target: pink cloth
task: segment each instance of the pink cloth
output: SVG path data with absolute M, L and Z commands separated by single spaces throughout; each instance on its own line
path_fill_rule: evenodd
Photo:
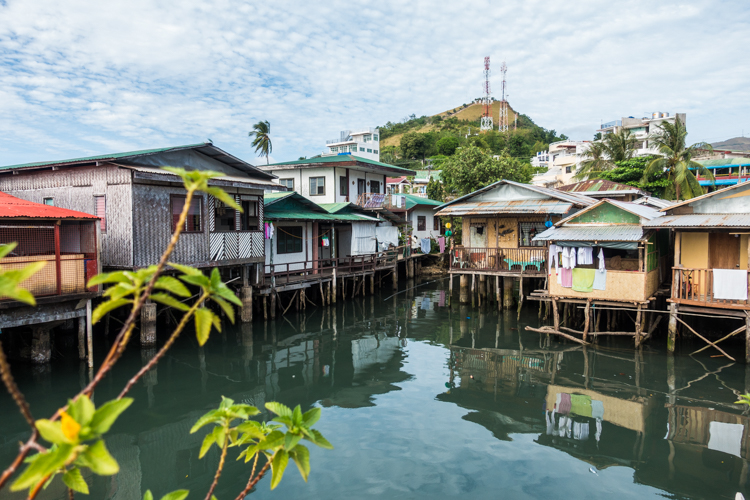
M 571 399 L 570 394 L 566 393 L 561 393 L 560 403 L 558 409 L 557 407 L 557 412 L 561 414 L 568 414 L 571 409 Z
M 561 278 L 561 287 L 572 288 L 572 269 L 560 268 Z
M 438 239 L 439 249 L 441 254 L 444 252 L 445 248 L 445 238 L 443 237 L 439 237 Z

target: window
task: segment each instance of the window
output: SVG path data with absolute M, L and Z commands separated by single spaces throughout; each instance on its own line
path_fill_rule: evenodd
M 185 226 L 181 229 L 185 232 L 202 232 L 202 197 L 198 196 L 194 196 L 191 201 L 191 205 L 185 222 Z M 180 195 L 171 195 L 170 199 L 172 219 L 171 222 L 171 231 L 175 231 L 177 223 L 184 208 L 186 196 Z
M 338 151 L 338 147 L 332 147 L 330 148 L 331 152 L 336 152 Z
M 571 166 L 566 166 L 565 169 L 565 173 L 571 173 Z
M 350 152 L 356 152 L 357 150 L 357 146 L 353 145 L 351 146 L 350 147 Z
M 43 202 L 45 206 L 46 205 L 51 206 L 55 206 L 53 198 L 44 198 Z
M 377 150 L 373 150 L 374 155 L 375 154 L 378 154 L 379 151 Z
M 294 190 L 294 179 L 292 178 L 287 178 L 283 179 L 279 179 L 279 184 L 286 187 L 291 190 Z
M 234 231 L 236 230 L 235 219 L 235 209 L 229 207 L 219 200 L 215 198 L 215 232 L 221 232 Z
M 340 196 L 348 196 L 348 186 L 347 177 L 343 176 L 340 176 Z
M 359 150 L 359 152 L 365 152 L 365 148 L 360 147 Z
M 417 230 L 420 231 L 425 231 L 426 229 L 426 216 L 418 216 L 417 219 Z
M 370 181 L 370 191 L 373 193 L 380 193 L 380 182 L 378 181 Z
M 372 136 L 370 134 L 366 134 L 365 136 L 364 134 L 364 142 L 369 142 L 371 140 Z
M 368 153 L 372 153 L 372 149 L 369 149 L 368 147 L 367 152 Z
M 289 227 L 285 226 L 281 227 L 277 226 L 275 234 L 277 238 L 277 254 L 299 253 L 303 251 L 303 238 L 302 226 L 293 226 Z
M 534 246 L 544 246 L 546 243 L 539 241 L 532 241 L 535 236 L 547 229 L 544 222 L 519 222 L 519 246 L 525 247 Z
M 440 231 L 440 218 L 436 216 L 433 216 L 433 230 L 436 231 Z
M 95 215 L 100 218 L 100 228 L 102 233 L 106 233 L 106 227 L 107 229 L 106 220 L 106 203 L 105 196 L 94 196 L 95 204 Z
M 310 195 L 312 196 L 325 195 L 325 177 L 310 177 Z
M 379 139 L 377 134 L 375 134 L 374 136 L 373 134 L 373 139 L 374 141 L 378 141 Z
M 240 216 L 241 225 L 240 226 L 242 231 L 256 231 L 260 230 L 260 221 L 258 215 L 259 214 L 258 207 L 258 202 L 256 201 L 242 200 L 241 205 L 244 211 Z

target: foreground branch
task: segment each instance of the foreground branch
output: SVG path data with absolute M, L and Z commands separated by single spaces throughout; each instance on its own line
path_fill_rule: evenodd
M 271 463 L 270 458 L 263 467 L 255 478 L 251 477 L 244 490 L 237 496 L 235 500 L 244 500 L 245 496 L 252 490 L 257 483 L 265 474 L 270 467 Z
M 15 383 L 10 370 L 10 366 L 4 353 L 1 341 L 0 344 L 0 375 L 4 384 L 19 408 L 21 413 L 29 425 L 35 430 L 35 423 L 30 411 L 30 409 L 27 402 Z
M 227 452 L 227 448 L 229 439 L 229 436 L 225 436 L 221 454 L 219 464 L 212 483 L 206 495 L 205 500 L 211 500 L 211 497 L 221 475 L 225 460 Z

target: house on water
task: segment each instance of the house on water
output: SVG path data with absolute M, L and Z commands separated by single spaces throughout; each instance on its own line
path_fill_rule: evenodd
M 0 268 L 7 270 L 21 269 L 35 262 L 44 261 L 45 267 L 20 284 L 35 296 L 38 307 L 32 307 L 16 301 L 0 300 L 0 329 L 19 327 L 32 327 L 32 337 L 30 359 L 36 363 L 45 363 L 51 359 L 50 330 L 62 322 L 77 319 L 79 323 L 79 354 L 83 360 L 87 350 L 83 332 L 88 331 L 88 344 L 89 366 L 91 366 L 91 300 L 99 295 L 98 287 L 86 288 L 87 281 L 99 272 L 101 263 L 99 257 L 99 219 L 95 216 L 85 213 L 28 201 L 0 192 L 0 244 L 17 243 L 12 251 L 0 259 Z
M 750 234 L 750 183 L 742 182 L 696 198 L 675 204 L 661 210 L 665 216 L 645 223 L 649 229 L 670 230 L 674 236 L 674 262 L 671 272 L 671 281 L 669 347 L 673 350 L 677 323 L 682 321 L 677 316 L 682 313 L 737 317 L 741 322 L 740 328 L 743 332 L 750 324 L 750 303 L 748 299 L 748 275 L 750 268 L 748 238 Z M 746 358 L 750 362 L 750 335 L 746 335 Z
M 211 180 L 209 185 L 221 187 L 243 206 L 244 214 L 226 206 L 212 196 L 200 195 L 194 197 L 184 232 L 171 258 L 175 262 L 204 268 L 220 267 L 227 278 L 243 276 L 244 293 L 250 294 L 249 284 L 262 282 L 264 254 L 263 217 L 263 191 L 283 190 L 274 180 L 275 176 L 229 154 L 209 143 L 112 154 L 66 160 L 58 160 L 0 167 L 0 190 L 26 200 L 87 213 L 100 217 L 101 266 L 106 270 L 142 268 L 156 263 L 168 245 L 176 222 L 185 202 L 185 191 L 179 177 L 161 169 L 164 165 L 189 169 L 220 171 L 226 176 Z M 143 316 L 148 317 L 155 304 L 145 306 Z M 147 335 L 141 339 L 146 343 L 155 341 L 155 336 Z
M 571 304 L 586 304 L 586 315 L 588 319 L 590 306 L 621 307 L 637 307 L 636 330 L 633 334 L 638 346 L 642 339 L 642 309 L 647 310 L 661 282 L 666 280 L 669 254 L 669 233 L 644 227 L 645 224 L 663 217 L 663 213 L 644 205 L 605 199 L 556 223 L 549 229 L 535 236 L 533 240 L 549 246 L 549 275 L 547 292 L 533 297 L 542 300 L 551 300 L 555 306 L 555 331 L 559 331 L 556 302 Z M 587 336 L 589 327 L 594 326 L 587 321 L 583 333 L 583 341 Z
M 442 205 L 437 210 L 436 216 L 461 219 L 462 244 L 451 249 L 450 262 L 450 276 L 461 275 L 462 302 L 470 302 L 468 278 L 480 276 L 480 296 L 484 293 L 481 288 L 481 284 L 486 282 L 486 276 L 504 277 L 506 307 L 510 307 L 513 280 L 527 277 L 544 278 L 547 274 L 547 242 L 533 239 L 560 219 L 595 204 L 597 200 L 575 193 L 567 193 L 553 189 L 503 180 Z M 499 278 L 495 284 L 499 296 Z

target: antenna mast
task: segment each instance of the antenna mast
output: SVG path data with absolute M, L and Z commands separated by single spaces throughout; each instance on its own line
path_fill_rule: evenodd
M 484 58 L 484 78 L 483 87 L 484 95 L 482 99 L 483 103 L 483 114 L 480 123 L 480 130 L 484 131 L 493 129 L 492 106 L 490 82 L 490 57 L 488 56 Z
M 500 116 L 499 131 L 508 131 L 509 127 L 509 122 L 508 118 L 506 94 L 506 82 L 507 66 L 504 60 L 501 67 L 502 79 L 502 99 L 500 105 Z

